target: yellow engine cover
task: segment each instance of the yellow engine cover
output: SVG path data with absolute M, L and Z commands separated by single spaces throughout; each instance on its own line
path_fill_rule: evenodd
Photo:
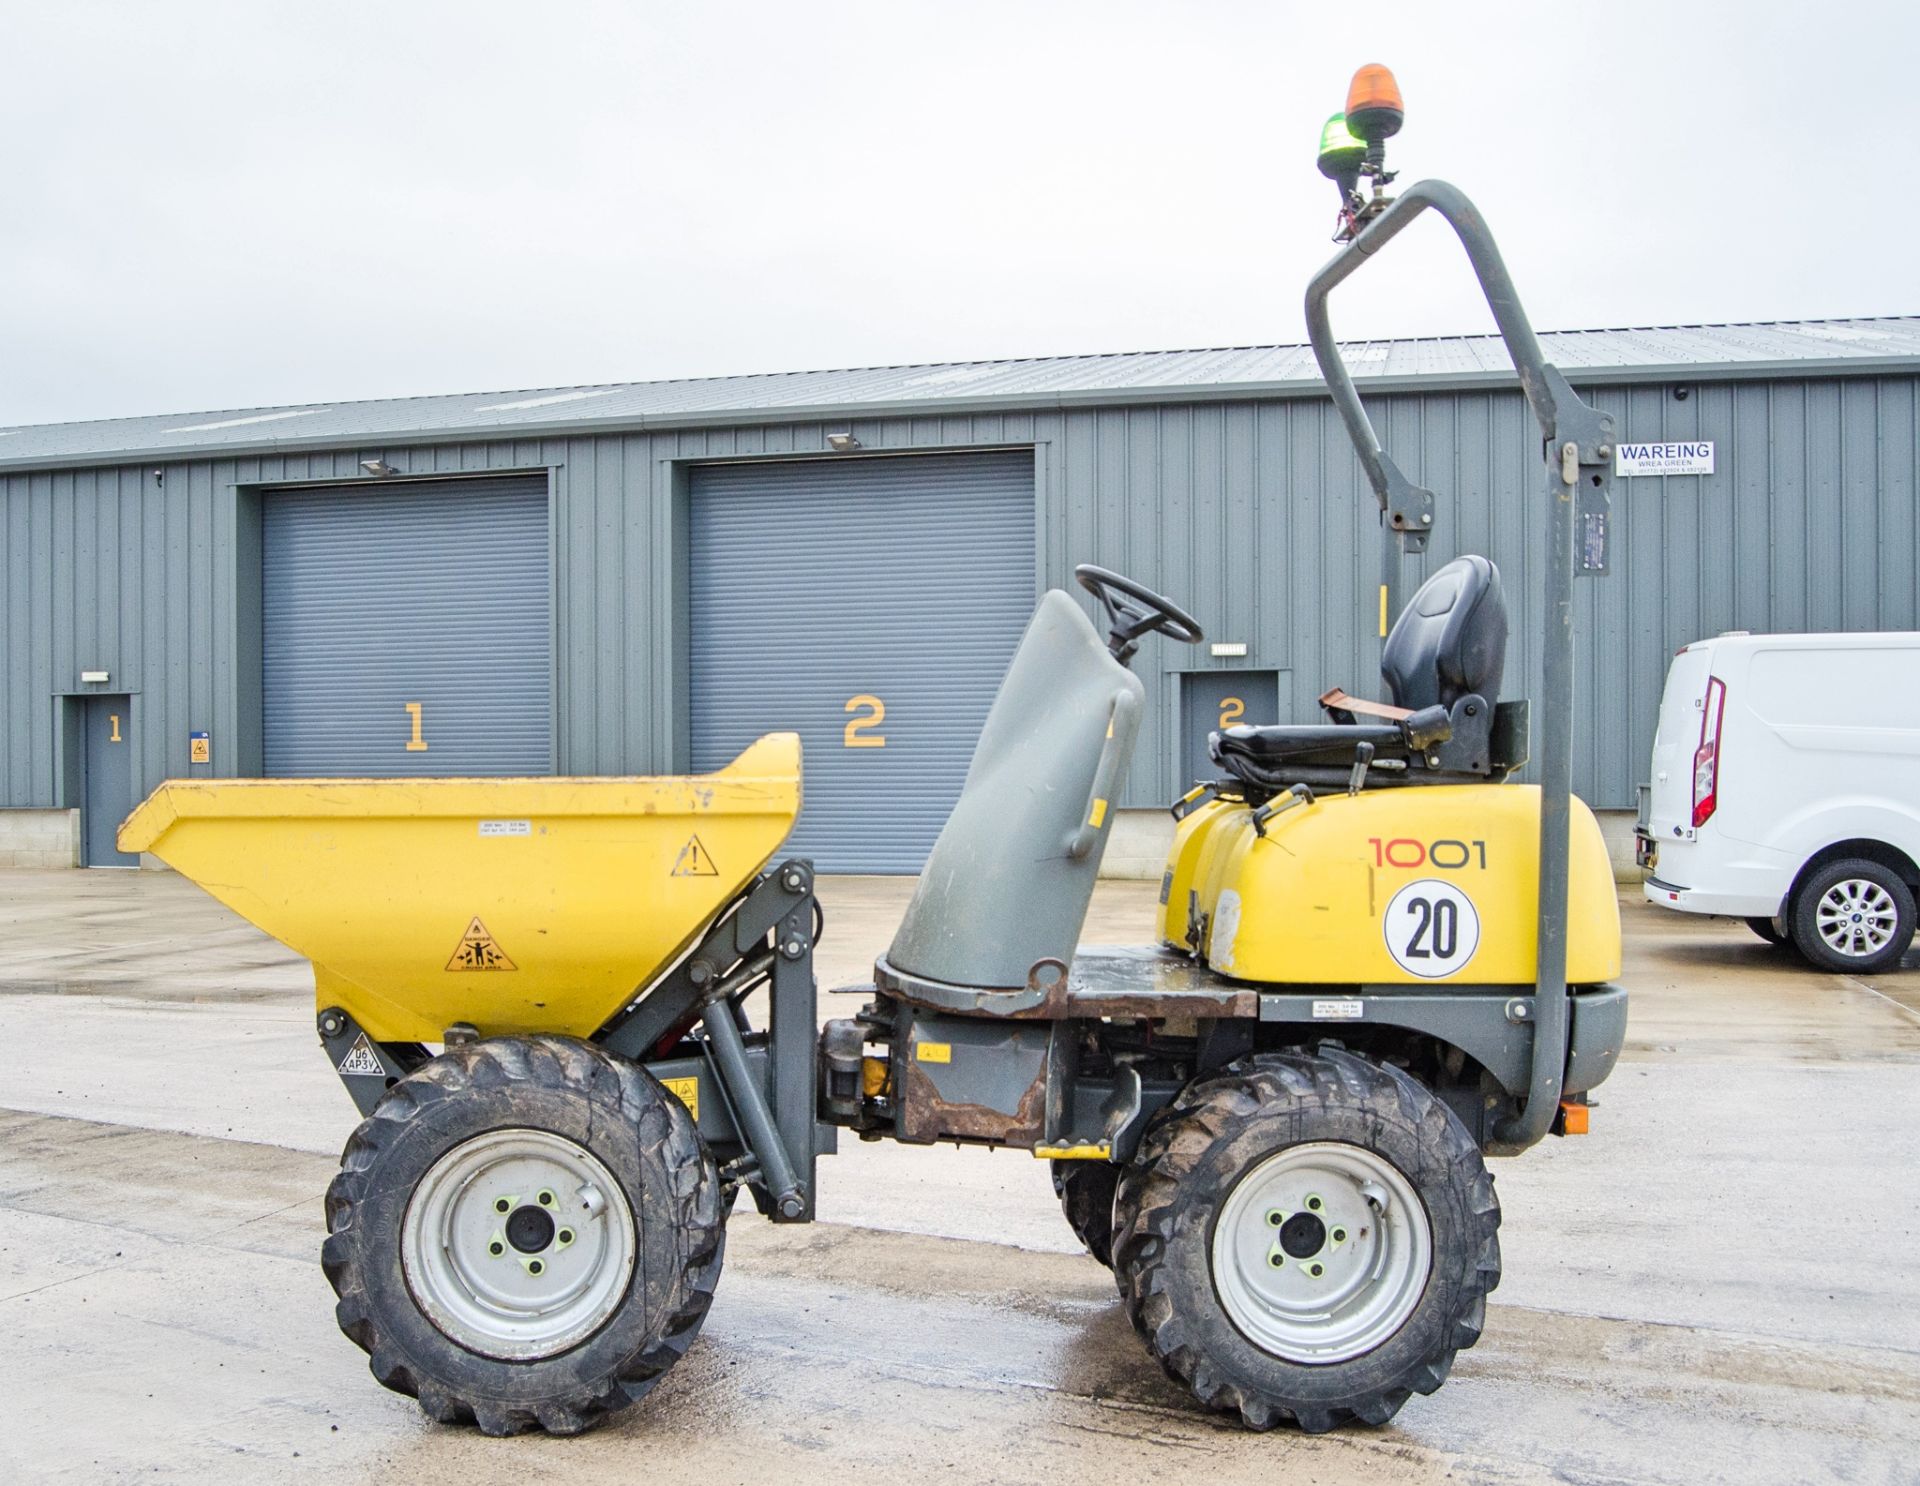
M 1330 794 L 1272 817 L 1260 838 L 1245 804 L 1220 800 L 1197 811 L 1179 825 L 1163 882 L 1161 936 L 1168 945 L 1194 952 L 1217 972 L 1245 980 L 1302 984 L 1531 984 L 1535 976 L 1540 791 L 1532 785 L 1472 784 Z M 1571 806 L 1568 983 L 1590 984 L 1615 978 L 1621 962 L 1618 904 L 1606 847 L 1591 811 L 1576 798 Z

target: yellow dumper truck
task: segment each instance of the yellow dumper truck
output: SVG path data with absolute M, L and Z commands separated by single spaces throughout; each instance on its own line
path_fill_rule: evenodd
M 1210 741 L 1217 772 L 1182 798 L 1156 924 L 1130 949 L 1077 944 L 1145 703 L 1129 661 L 1148 637 L 1198 644 L 1202 626 L 1172 600 L 1100 567 L 1075 571 L 1096 605 L 1043 593 L 982 731 L 964 787 L 857 1015 L 817 1025 L 813 954 L 823 923 L 810 862 L 778 856 L 802 805 L 799 740 L 772 733 L 716 774 L 690 778 L 194 781 L 165 783 L 121 827 L 121 849 L 154 853 L 314 963 L 319 1040 L 362 1116 L 327 1195 L 323 1259 L 341 1323 L 382 1383 L 489 1433 L 580 1431 L 645 1394 L 696 1338 L 719 1276 L 728 1217 L 741 1193 L 777 1224 L 814 1216 L 817 1160 L 840 1136 L 1013 1147 L 1048 1161 L 1069 1222 L 1114 1278 L 1147 1349 L 1202 1400 L 1255 1428 L 1385 1422 L 1414 1393 L 1432 1393 L 1479 1334 L 1500 1269 L 1499 1210 L 1483 1156 L 1520 1152 L 1548 1133 L 1580 1133 L 1625 1038 L 1616 898 L 1594 818 L 1569 792 L 1572 579 L 1604 570 L 1611 428 L 1545 363 L 1487 229 L 1463 195 L 1434 181 L 1388 196 L 1383 144 L 1401 118 L 1391 76 L 1369 67 L 1325 138 L 1321 165 L 1340 185 L 1342 249 L 1307 293 L 1313 347 L 1382 509 L 1383 699 L 1329 690 L 1318 722 L 1231 727 Z M 1327 325 L 1328 292 L 1425 209 L 1453 225 L 1487 294 L 1541 430 L 1548 630 L 1539 705 L 1501 696 L 1509 615 L 1494 565 L 1470 554 L 1442 566 L 1401 606 L 1402 555 L 1431 542 L 1434 504 L 1381 450 Z M 1514 783 L 1538 721 L 1540 783 Z

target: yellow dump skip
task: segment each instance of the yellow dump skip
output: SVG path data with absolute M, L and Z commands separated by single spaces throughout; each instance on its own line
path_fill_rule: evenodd
M 318 1006 L 342 1006 L 377 1040 L 438 1041 L 450 1023 L 471 1022 L 485 1035 L 525 1032 L 593 1033 L 635 990 L 676 959 L 785 841 L 800 808 L 800 741 L 795 734 L 764 736 L 718 773 L 693 777 L 331 780 L 197 780 L 165 782 L 120 826 L 121 850 L 150 852 L 315 965 Z

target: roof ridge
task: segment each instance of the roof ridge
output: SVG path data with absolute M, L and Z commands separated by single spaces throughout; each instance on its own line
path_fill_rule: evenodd
M 251 416 L 320 412 L 382 404 L 438 403 L 599 393 L 608 394 L 634 389 L 879 373 L 935 372 L 970 367 L 1027 367 L 1047 363 L 1135 361 L 1150 358 L 1258 352 L 1298 352 L 1310 349 L 1306 341 L 1291 341 L 969 358 L 662 377 L 502 389 L 415 393 L 375 397 L 310 399 L 294 403 L 113 415 L 91 418 L 0 425 L 0 435 L 58 428 L 84 428 L 100 424 L 205 419 L 245 419 Z M 1786 330 L 1808 327 L 1913 323 L 1920 320 L 1920 314 L 1836 315 L 1779 319 L 1575 327 L 1539 330 L 1541 338 L 1691 331 Z M 1341 339 L 1344 346 L 1417 346 L 1498 340 L 1497 330 L 1415 336 L 1355 336 Z

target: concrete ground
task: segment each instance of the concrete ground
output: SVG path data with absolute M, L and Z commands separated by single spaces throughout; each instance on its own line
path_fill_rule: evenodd
M 170 873 L 0 872 L 0 1480 L 313 1480 L 762 1482 L 778 1480 L 1457 1482 L 1920 1482 L 1920 1161 L 1920 974 L 1912 968 L 1867 980 L 1816 975 L 1735 925 L 1686 919 L 1625 898 L 1632 1041 L 1584 1139 L 1561 1140 L 1498 1166 L 1506 1272 L 1483 1339 L 1434 1398 L 1413 1400 L 1390 1427 L 1317 1438 L 1249 1434 L 1202 1413 L 1152 1366 L 1129 1329 L 1105 1271 L 1074 1249 L 1041 1164 L 1018 1154 L 848 1145 L 822 1166 L 821 1224 L 804 1231 L 736 1221 L 719 1296 L 698 1346 L 644 1404 L 581 1439 L 497 1441 L 435 1425 L 372 1381 L 360 1352 L 337 1334 L 317 1256 L 321 1194 L 354 1115 L 315 1045 L 308 968 Z M 911 884 L 896 879 L 829 880 L 822 985 L 856 981 L 889 936 Z M 1119 943 L 1151 936 L 1153 884 L 1103 884 L 1087 938 Z

